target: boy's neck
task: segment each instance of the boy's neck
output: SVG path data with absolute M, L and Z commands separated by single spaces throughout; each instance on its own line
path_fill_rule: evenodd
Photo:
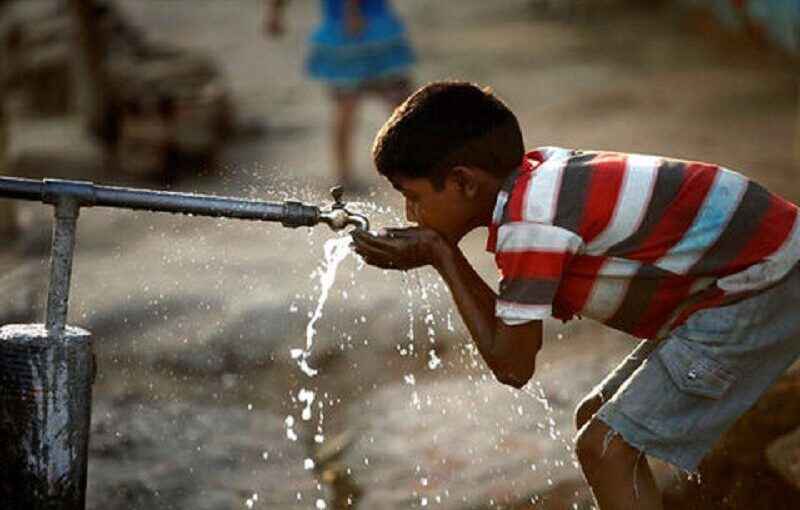
M 481 211 L 480 220 L 480 226 L 490 226 L 492 220 L 495 207 L 497 201 L 497 197 L 503 185 L 503 180 L 490 176 L 485 182 L 485 192 L 483 192 L 479 202 Z

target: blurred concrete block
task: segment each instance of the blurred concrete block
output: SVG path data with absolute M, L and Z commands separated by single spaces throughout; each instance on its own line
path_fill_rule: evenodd
M 767 449 L 766 454 L 769 465 L 785 479 L 795 487 L 800 490 L 800 427 L 789 434 L 781 437 L 773 442 Z

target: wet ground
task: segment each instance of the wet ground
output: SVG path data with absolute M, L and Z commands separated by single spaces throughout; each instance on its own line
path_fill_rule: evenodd
M 317 304 L 323 244 L 334 235 L 324 229 L 289 231 L 280 226 L 89 209 L 81 217 L 70 321 L 94 331 L 99 362 L 89 504 L 90 508 L 337 508 L 352 502 L 362 508 L 512 508 L 589 506 L 570 452 L 571 408 L 633 344 L 631 340 L 585 321 L 548 324 L 548 340 L 535 383 L 517 394 L 491 381 L 437 276 L 426 270 L 403 276 L 360 267 L 351 256 L 344 261 L 318 324 L 312 363 L 321 373 L 310 380 L 289 356 L 290 348 L 303 348 L 308 317 Z M 420 54 L 417 82 L 453 76 L 492 86 L 519 115 L 528 146 L 549 145 L 655 153 L 717 162 L 748 174 L 794 201 L 800 200 L 795 153 L 796 79 L 784 59 L 739 43 L 689 30 L 683 20 L 661 11 L 594 13 L 571 21 L 541 14 L 526 1 L 437 3 L 409 0 L 399 4 Z M 329 106 L 324 90 L 301 75 L 303 42 L 316 16 L 313 2 L 293 2 L 287 11 L 289 32 L 282 40 L 266 40 L 261 35 L 259 1 L 174 0 L 170 2 L 125 0 L 124 10 L 153 37 L 206 51 L 224 67 L 242 119 L 264 124 L 263 134 L 233 142 L 216 163 L 176 182 L 179 189 L 276 199 L 294 196 L 313 202 L 326 201 L 332 166 L 328 151 Z M 1 251 L 4 322 L 28 319 L 28 305 L 40 304 L 45 282 L 34 275 L 45 267 L 49 211 L 25 204 L 20 212 L 26 232 L 18 246 Z M 398 197 L 370 171 L 368 148 L 373 134 L 387 114 L 380 104 L 365 104 L 356 143 L 359 172 L 374 188 L 358 198 L 377 226 L 401 222 Z M 13 135 L 14 151 L 70 150 L 78 161 L 92 161 L 75 119 L 42 121 L 18 120 Z M 491 258 L 483 252 L 484 232 L 464 240 L 464 249 L 489 282 L 495 277 Z M 85 177 L 108 182 L 111 177 L 88 173 Z

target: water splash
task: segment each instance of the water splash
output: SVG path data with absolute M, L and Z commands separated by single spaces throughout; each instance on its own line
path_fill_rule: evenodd
M 318 375 L 318 370 L 310 366 L 309 362 L 312 352 L 317 331 L 315 326 L 322 315 L 323 310 L 336 277 L 337 269 L 351 251 L 350 244 L 352 239 L 349 235 L 327 240 L 324 245 L 324 261 L 309 277 L 313 279 L 318 278 L 315 290 L 319 289 L 319 294 L 314 312 L 308 314 L 309 320 L 306 327 L 305 344 L 304 348 L 295 348 L 290 350 L 290 357 L 296 361 L 301 371 L 310 378 Z M 317 394 L 314 390 L 303 387 L 291 395 L 292 400 L 303 405 L 300 417 L 304 423 L 311 420 L 314 414 L 315 402 L 318 409 L 316 430 L 313 439 L 316 444 L 322 444 L 325 440 L 323 429 L 324 414 L 323 409 L 324 405 L 323 401 L 329 397 L 327 393 Z M 292 441 L 296 441 L 300 438 L 294 428 L 296 423 L 294 417 L 290 415 L 285 420 L 287 438 Z M 303 461 L 303 469 L 309 471 L 317 469 L 315 460 L 307 456 Z M 325 500 L 317 497 L 315 507 L 319 510 L 327 508 Z M 290 312 L 295 313 L 299 310 L 297 305 L 293 302 L 290 307 Z M 299 492 L 297 496 L 298 501 L 303 500 Z M 323 487 L 318 484 L 317 488 L 321 491 Z M 302 296 L 296 295 L 298 300 Z
M 351 239 L 350 235 L 338 238 L 330 239 L 324 243 L 324 262 L 322 267 L 315 273 L 319 275 L 320 294 L 316 308 L 311 316 L 306 328 L 306 340 L 305 349 L 294 349 L 290 351 L 291 358 L 297 360 L 298 366 L 307 376 L 312 377 L 319 372 L 307 363 L 311 353 L 316 332 L 315 325 L 322 315 L 323 308 L 328 298 L 329 292 L 335 280 L 338 267 L 351 251 L 350 247 Z

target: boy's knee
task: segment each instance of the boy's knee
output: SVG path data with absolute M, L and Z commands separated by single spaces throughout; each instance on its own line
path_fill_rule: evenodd
M 599 394 L 591 394 L 581 401 L 577 407 L 575 413 L 575 420 L 576 430 L 580 431 L 584 426 L 597 412 L 604 402 L 602 396 Z
M 605 466 L 627 464 L 634 465 L 640 455 L 640 451 L 628 444 L 614 431 L 602 422 L 593 418 L 580 432 L 576 440 L 576 453 L 584 474 L 588 476 Z

